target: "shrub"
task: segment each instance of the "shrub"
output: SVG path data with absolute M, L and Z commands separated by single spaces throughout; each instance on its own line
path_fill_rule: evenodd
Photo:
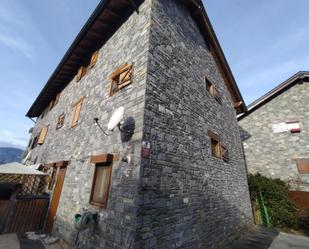
M 251 200 L 254 201 L 258 198 L 260 198 L 260 191 L 261 191 L 264 201 L 265 206 L 268 208 L 271 224 L 276 227 L 282 228 L 285 227 L 289 228 L 298 229 L 301 227 L 301 222 L 297 215 L 297 211 L 293 204 L 289 201 L 288 196 L 288 185 L 284 182 L 279 179 L 274 179 L 268 178 L 259 174 L 254 175 L 250 174 L 248 177 L 249 188 L 250 192 Z

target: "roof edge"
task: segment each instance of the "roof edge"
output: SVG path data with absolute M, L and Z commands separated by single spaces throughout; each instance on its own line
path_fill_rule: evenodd
M 83 37 L 86 35 L 88 30 L 94 22 L 97 17 L 105 7 L 108 3 L 111 0 L 101 0 L 86 22 L 75 38 L 65 54 L 62 58 L 60 62 L 55 69 L 52 74 L 32 105 L 29 109 L 26 115 L 26 117 L 32 118 L 35 116 L 31 115 L 32 110 L 42 94 L 47 88 L 48 87 L 48 83 L 50 82 L 56 77 L 60 70 L 64 65 L 69 58 L 80 41 L 82 41 Z
M 309 82 L 309 71 L 300 71 L 295 74 L 280 84 L 263 95 L 254 101 L 248 106 L 248 110 L 244 113 L 239 116 L 238 117 L 238 121 L 242 120 L 244 118 L 267 103 L 287 90 L 294 85 L 298 83 L 305 82 Z M 307 79 L 308 81 L 305 80 Z

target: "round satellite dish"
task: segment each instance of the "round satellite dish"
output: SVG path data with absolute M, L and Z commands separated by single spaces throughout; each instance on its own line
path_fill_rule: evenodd
M 111 131 L 123 120 L 124 112 L 124 107 L 119 107 L 113 114 L 110 119 L 107 126 L 108 130 Z

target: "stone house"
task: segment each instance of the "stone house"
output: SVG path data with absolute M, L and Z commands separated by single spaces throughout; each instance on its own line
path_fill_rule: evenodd
M 46 228 L 73 245 L 77 233 L 73 225 L 73 216 L 83 208 L 98 212 L 98 223 L 89 237 L 86 232 L 79 234 L 95 248 L 217 248 L 231 239 L 252 222 L 252 215 L 243 153 L 236 115 L 246 110 L 243 100 L 207 16 L 201 1 L 149 0 L 142 1 L 104 0 L 98 6 L 27 113 L 29 118 L 37 118 L 32 133 L 28 149 L 31 153 L 26 163 L 42 163 L 52 177 L 50 188 L 53 193 Z M 123 129 L 128 118 L 134 126 L 134 135 L 126 139 L 117 127 L 113 132 L 107 131 L 106 125 L 113 112 L 120 106 L 125 108 Z
M 309 191 L 309 93 L 309 72 L 299 72 L 294 75 L 263 96 L 258 99 L 248 106 L 248 112 L 238 117 L 241 130 L 247 166 L 249 172 L 254 173 L 258 172 L 266 176 L 274 178 L 279 178 L 289 183 L 291 190 L 305 191 Z

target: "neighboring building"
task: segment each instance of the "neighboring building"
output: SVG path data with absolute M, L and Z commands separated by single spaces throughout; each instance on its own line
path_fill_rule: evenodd
M 73 216 L 83 208 L 99 212 L 99 224 L 93 229 L 93 236 L 88 236 L 88 231 L 81 234 L 85 241 L 90 238 L 94 248 L 195 248 L 217 248 L 231 239 L 252 222 L 252 216 L 244 158 L 236 114 L 246 110 L 243 100 L 203 7 L 201 1 L 150 0 L 128 1 L 113 0 L 101 2 L 66 54 L 27 114 L 31 118 L 38 117 L 32 135 L 28 150 L 31 154 L 27 163 L 43 163 L 46 170 L 50 170 L 53 179 L 50 184 L 53 194 L 46 230 L 52 231 L 73 244 L 77 233 L 73 225 Z M 114 110 L 121 106 L 125 107 L 125 120 L 135 121 L 135 132 L 128 142 L 116 127 L 111 136 L 105 136 L 107 123 Z M 102 129 L 94 122 L 96 117 Z
M 248 106 L 248 111 L 239 117 L 239 124 L 241 129 L 248 171 L 252 173 L 258 172 L 266 176 L 274 178 L 279 178 L 289 183 L 292 190 L 309 191 L 309 83 L 309 72 L 299 72 Z

